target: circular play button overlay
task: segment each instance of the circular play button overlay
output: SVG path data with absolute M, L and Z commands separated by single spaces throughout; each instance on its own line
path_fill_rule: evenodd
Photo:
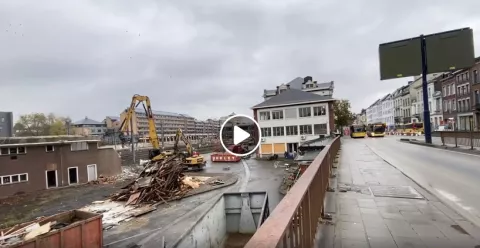
M 260 128 L 258 124 L 253 118 L 246 115 L 239 114 L 229 117 L 222 125 L 220 131 L 220 139 L 222 147 L 229 153 L 236 156 L 247 156 L 251 154 L 256 151 L 260 145 L 261 133 Z

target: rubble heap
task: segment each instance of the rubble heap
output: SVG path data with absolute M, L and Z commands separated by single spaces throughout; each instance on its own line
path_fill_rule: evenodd
M 182 162 L 175 156 L 174 156 L 159 162 L 150 162 L 144 166 L 146 167 L 133 182 L 122 188 L 124 190 L 111 196 L 111 199 L 115 201 L 127 201 L 126 205 L 134 205 L 144 203 L 148 203 L 165 202 L 178 199 L 183 197 L 192 187 L 183 182 L 184 176 Z

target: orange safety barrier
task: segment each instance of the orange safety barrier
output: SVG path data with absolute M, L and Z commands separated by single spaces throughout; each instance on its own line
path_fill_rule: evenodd
M 240 157 L 229 154 L 212 154 L 211 157 L 211 161 L 214 162 L 237 162 L 241 160 L 241 158 Z

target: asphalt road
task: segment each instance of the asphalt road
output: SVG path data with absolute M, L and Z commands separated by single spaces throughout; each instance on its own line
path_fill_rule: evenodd
M 461 153 L 400 142 L 398 136 L 392 136 L 383 138 L 373 138 L 357 139 L 358 142 L 363 142 L 369 147 L 378 155 L 391 164 L 396 167 L 423 187 L 438 197 L 451 207 L 478 226 L 480 226 L 480 156 Z M 421 140 L 424 137 L 416 137 Z

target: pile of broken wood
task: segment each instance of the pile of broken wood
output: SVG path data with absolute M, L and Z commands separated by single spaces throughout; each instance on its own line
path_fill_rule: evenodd
M 45 224 L 41 225 L 38 223 L 33 223 L 24 227 L 15 230 L 17 226 L 15 226 L 8 230 L 0 232 L 0 247 L 9 247 L 18 243 L 25 241 L 30 240 L 38 236 L 49 232 L 52 230 L 57 229 L 55 220 L 54 222 L 49 222 Z
M 181 161 L 176 155 L 159 162 L 150 162 L 144 166 L 146 167 L 133 182 L 122 188 L 121 192 L 112 195 L 111 199 L 115 201 L 127 201 L 126 205 L 132 205 L 144 203 L 154 203 L 161 202 L 165 203 L 168 201 L 175 200 L 183 197 L 191 188 L 191 187 L 183 182 L 184 177 L 183 170 L 184 169 Z

